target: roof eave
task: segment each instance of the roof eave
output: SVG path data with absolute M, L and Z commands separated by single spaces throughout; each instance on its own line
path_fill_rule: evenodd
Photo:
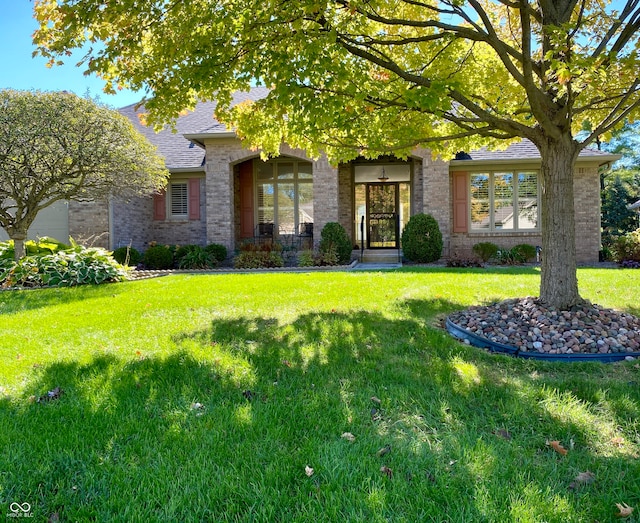
M 482 167 L 494 165 L 518 165 L 529 166 L 540 165 L 541 158 L 505 158 L 503 159 L 491 159 L 469 160 L 449 160 L 450 167 Z M 618 161 L 623 156 L 616 154 L 606 154 L 604 155 L 586 155 L 578 157 L 576 163 L 584 164 L 585 163 L 598 163 L 598 167 Z
M 167 167 L 170 173 L 175 174 L 184 173 L 201 172 L 205 172 L 205 167 L 201 165 L 197 166 L 191 167 Z
M 204 141 L 210 139 L 233 138 L 237 138 L 237 134 L 232 131 L 224 131 L 226 132 L 208 133 L 192 133 L 184 134 L 183 137 L 188 140 L 198 145 L 203 148 L 205 148 Z

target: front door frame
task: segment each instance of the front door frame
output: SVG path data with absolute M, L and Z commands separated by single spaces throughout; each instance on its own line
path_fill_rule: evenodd
M 367 236 L 366 240 L 368 249 L 398 249 L 399 245 L 398 217 L 399 213 L 399 202 L 400 182 L 371 182 L 365 184 L 366 212 L 366 226 Z M 392 221 L 393 219 L 393 230 L 394 232 L 393 245 L 371 246 L 371 242 L 372 236 L 371 232 L 372 228 L 372 220 L 381 219 L 376 217 L 378 215 L 385 215 L 388 214 L 393 214 Z M 370 190 L 371 186 L 380 186 L 389 187 L 393 186 L 395 190 L 394 201 L 394 213 L 371 213 Z

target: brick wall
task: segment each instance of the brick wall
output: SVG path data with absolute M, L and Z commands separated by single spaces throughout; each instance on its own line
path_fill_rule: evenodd
M 140 251 L 146 250 L 151 242 L 155 242 L 159 244 L 178 245 L 194 244 L 206 246 L 206 187 L 205 180 L 201 173 L 180 173 L 179 180 L 200 177 L 200 220 L 173 220 L 168 218 L 164 220 L 153 220 L 153 197 L 136 198 L 125 201 L 119 200 L 113 201 L 112 210 L 112 249 L 130 244 Z
M 352 168 L 350 164 L 340 164 L 338 168 L 338 196 L 339 200 L 337 221 L 344 227 L 349 237 L 354 239 L 354 209 L 352 175 Z M 318 229 L 318 241 L 320 231 Z
M 598 261 L 601 242 L 601 204 L 599 172 L 597 164 L 578 165 L 574 174 L 574 196 L 576 227 L 576 259 L 578 263 L 592 263 Z
M 576 167 L 574 182 L 574 194 L 576 225 L 576 259 L 579 264 L 593 263 L 598 262 L 600 246 L 600 198 L 598 164 L 581 164 Z M 509 248 L 522 243 L 538 246 L 542 244 L 541 232 L 520 232 L 518 233 L 477 233 L 451 234 L 450 240 L 451 244 L 450 255 L 462 258 L 467 258 L 473 256 L 472 249 L 473 245 L 480 242 L 491 242 L 503 248 Z M 452 180 L 449 180 L 449 190 L 452 191 Z M 452 216 L 449 225 L 452 231 Z
M 340 197 L 338 168 L 330 165 L 326 156 L 322 156 L 317 160 L 313 162 L 313 180 L 314 202 L 314 243 L 317 245 L 320 239 L 320 233 L 325 225 L 330 222 L 336 222 L 340 220 Z M 341 223 L 346 227 L 350 224 Z
M 69 201 L 69 236 L 79 244 L 106 248 L 110 248 L 109 225 L 109 208 L 107 200 L 99 200 L 101 201 L 83 202 Z
M 422 184 L 417 189 L 422 191 L 422 210 L 419 209 L 419 203 L 416 207 L 416 212 L 422 212 L 432 215 L 438 223 L 443 237 L 443 257 L 448 257 L 450 252 L 451 210 L 451 193 L 448 164 L 440 159 L 433 159 L 430 151 L 426 149 L 416 149 L 413 154 L 416 158 L 421 159 L 422 169 Z

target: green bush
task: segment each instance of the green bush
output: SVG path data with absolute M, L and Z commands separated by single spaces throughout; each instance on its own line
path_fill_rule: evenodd
M 273 250 L 242 250 L 234 259 L 234 267 L 240 269 L 274 268 L 284 266 L 284 261 L 281 254 Z
M 164 270 L 173 268 L 174 260 L 174 256 L 172 251 L 169 247 L 161 245 L 155 245 L 148 248 L 143 255 L 143 262 L 147 269 L 151 269 Z
M 496 257 L 499 249 L 497 245 L 491 242 L 480 242 L 475 244 L 472 249 L 475 255 L 477 255 L 482 261 L 484 263 L 488 262 L 491 259 Z
M 633 261 L 640 262 L 640 228 L 636 230 L 623 235 L 615 239 L 611 249 L 614 260 L 619 263 L 622 263 L 626 261 Z
M 26 255 L 51 254 L 63 250 L 69 249 L 70 246 L 50 237 L 42 237 L 36 240 L 28 240 L 24 243 Z M 5 259 L 13 259 L 15 253 L 13 240 L 8 240 L 0 243 L 0 258 Z
M 174 257 L 174 261 L 175 265 L 179 266 L 181 261 L 184 257 L 186 255 L 191 252 L 195 250 L 202 249 L 199 245 L 192 244 L 188 244 L 180 247 L 175 246 Z
M 443 243 L 442 236 L 437 222 L 433 216 L 422 213 L 414 215 L 410 218 L 402 233 L 402 247 L 404 256 L 410 261 L 421 263 L 428 263 L 437 261 L 442 256 Z
M 512 265 L 516 265 L 521 264 L 526 262 L 526 259 L 519 248 L 517 246 L 510 249 L 500 249 L 497 254 L 497 259 L 500 264 Z
M 519 244 L 515 246 L 512 249 L 519 253 L 519 254 L 525 262 L 530 262 L 536 260 L 536 247 L 532 245 L 528 244 Z
M 298 255 L 298 267 L 311 267 L 316 265 L 315 255 L 312 250 L 303 250 Z
M 352 243 L 343 226 L 336 222 L 328 222 L 323 228 L 321 232 L 321 239 L 319 245 L 320 253 L 327 254 L 333 249 L 337 255 L 338 263 L 349 263 L 351 259 L 352 250 Z
M 142 260 L 142 256 L 138 250 L 132 247 L 124 246 L 125 247 L 120 247 L 114 250 L 112 254 L 113 258 L 119 263 L 123 265 L 133 266 L 134 267 L 138 265 Z
M 211 243 L 205 247 L 205 251 L 211 255 L 217 262 L 221 263 L 225 261 L 228 255 L 227 248 L 223 245 L 215 243 Z
M 123 281 L 127 279 L 128 274 L 127 269 L 115 261 L 106 250 L 98 248 L 86 248 L 75 245 L 67 249 L 50 254 L 41 254 L 25 256 L 16 263 L 5 259 L 0 264 L 0 282 L 3 287 L 13 287 L 72 286 L 86 284 L 98 284 L 106 282 Z
M 195 246 L 195 248 L 191 249 L 179 258 L 178 267 L 181 269 L 208 269 L 216 267 L 218 263 L 203 247 Z

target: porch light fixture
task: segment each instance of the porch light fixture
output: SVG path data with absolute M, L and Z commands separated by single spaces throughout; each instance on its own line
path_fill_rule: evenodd
M 389 178 L 386 174 L 385 172 L 385 168 L 383 166 L 382 168 L 382 172 L 381 176 L 378 177 L 378 180 L 382 182 L 386 182 Z

